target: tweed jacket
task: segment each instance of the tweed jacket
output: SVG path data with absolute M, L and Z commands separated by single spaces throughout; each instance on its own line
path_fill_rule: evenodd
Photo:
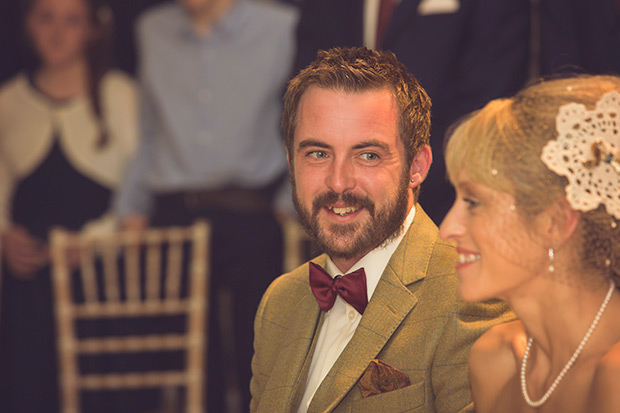
M 513 318 L 503 302 L 468 304 L 458 298 L 454 246 L 440 239 L 437 228 L 418 204 L 415 219 L 388 263 L 355 333 L 317 390 L 307 412 L 453 412 L 473 410 L 468 379 L 467 360 L 470 347 L 481 334 L 493 325 Z M 250 411 L 255 412 L 296 412 L 303 395 L 309 368 L 323 316 L 309 286 L 307 263 L 295 270 L 276 279 L 264 294 L 255 319 L 255 352 L 252 362 L 251 400 Z M 357 382 L 373 359 L 379 359 L 402 371 L 410 379 L 411 385 L 397 390 L 362 398 Z M 326 258 L 323 254 L 312 261 L 324 267 Z

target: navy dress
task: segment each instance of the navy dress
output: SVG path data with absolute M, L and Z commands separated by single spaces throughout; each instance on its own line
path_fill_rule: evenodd
M 59 393 L 55 325 L 53 306 L 53 295 L 49 266 L 39 271 L 33 279 L 23 280 L 15 277 L 5 267 L 0 302 L 0 411 L 8 413 L 53 413 L 59 411 Z M 12 222 L 25 228 L 34 236 L 47 243 L 49 231 L 54 227 L 62 227 L 76 232 L 86 223 L 104 214 L 109 207 L 112 193 L 110 189 L 101 185 L 82 174 L 72 166 L 57 137 L 46 158 L 30 175 L 18 182 L 12 201 Z

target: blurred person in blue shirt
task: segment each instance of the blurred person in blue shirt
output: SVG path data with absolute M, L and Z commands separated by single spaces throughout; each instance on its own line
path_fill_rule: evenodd
M 282 271 L 282 237 L 275 211 L 288 209 L 289 194 L 285 153 L 279 129 L 282 93 L 293 64 L 296 11 L 288 6 L 262 3 L 246 0 L 179 0 L 164 3 L 146 11 L 138 20 L 137 27 L 141 97 L 141 141 L 137 156 L 116 199 L 116 206 L 126 228 L 142 228 L 146 226 L 186 225 L 197 219 L 206 218 L 212 224 L 211 281 L 207 367 L 207 394 L 208 412 L 234 411 L 226 390 L 239 389 L 242 409 L 247 411 L 253 338 L 253 318 L 261 296 L 272 279 Z

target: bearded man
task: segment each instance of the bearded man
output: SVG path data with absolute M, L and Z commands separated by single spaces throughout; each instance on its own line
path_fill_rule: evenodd
M 304 227 L 325 253 L 274 281 L 264 295 L 256 316 L 254 346 L 251 412 L 344 412 L 379 411 L 452 412 L 473 410 L 467 374 L 467 358 L 471 344 L 490 326 L 510 318 L 503 303 L 466 304 L 457 297 L 455 267 L 457 256 L 454 246 L 439 239 L 437 228 L 415 201 L 433 160 L 429 144 L 430 100 L 420 85 L 392 53 L 353 48 L 324 51 L 288 84 L 282 122 L 295 204 Z

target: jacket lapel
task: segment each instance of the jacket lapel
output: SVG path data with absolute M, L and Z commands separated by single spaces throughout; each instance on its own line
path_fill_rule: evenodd
M 269 406 L 269 411 L 293 411 L 300 401 L 304 390 L 309 368 L 318 334 L 323 318 L 314 296 L 310 293 L 302 297 L 295 310 L 296 317 L 293 323 L 294 327 L 287 336 L 283 338 L 282 350 L 274 367 L 269 381 L 266 387 L 266 392 L 273 391 L 279 395 L 272 400 L 276 403 Z M 324 266 L 325 257 L 319 257 L 312 261 L 322 266 Z M 283 383 L 288 385 L 283 389 Z
M 436 227 L 424 212 L 417 204 L 416 216 L 412 225 L 390 260 L 365 311 L 361 321 L 352 338 L 317 390 L 308 410 L 310 412 L 321 412 L 333 410 L 355 385 L 370 363 L 379 353 L 405 318 L 415 306 L 417 298 L 414 292 L 407 288 L 408 285 L 423 278 L 426 274 L 429 260 L 437 234 Z
M 302 325 L 305 321 L 308 325 L 301 328 L 297 337 L 295 346 L 299 347 L 297 353 L 298 361 L 302 363 L 295 366 L 295 370 L 298 370 L 291 395 L 287 398 L 289 402 L 286 410 L 292 410 L 300 404 L 304 393 L 310 366 L 315 349 L 319 332 L 323 322 L 323 314 L 320 310 L 314 296 L 306 296 L 303 302 L 310 301 L 310 305 L 304 305 L 304 309 L 298 313 L 302 316 L 305 312 L 305 317 L 298 322 Z M 305 345 L 299 345 L 302 343 L 308 343 Z M 312 322 L 307 322 L 307 320 L 312 320 Z

